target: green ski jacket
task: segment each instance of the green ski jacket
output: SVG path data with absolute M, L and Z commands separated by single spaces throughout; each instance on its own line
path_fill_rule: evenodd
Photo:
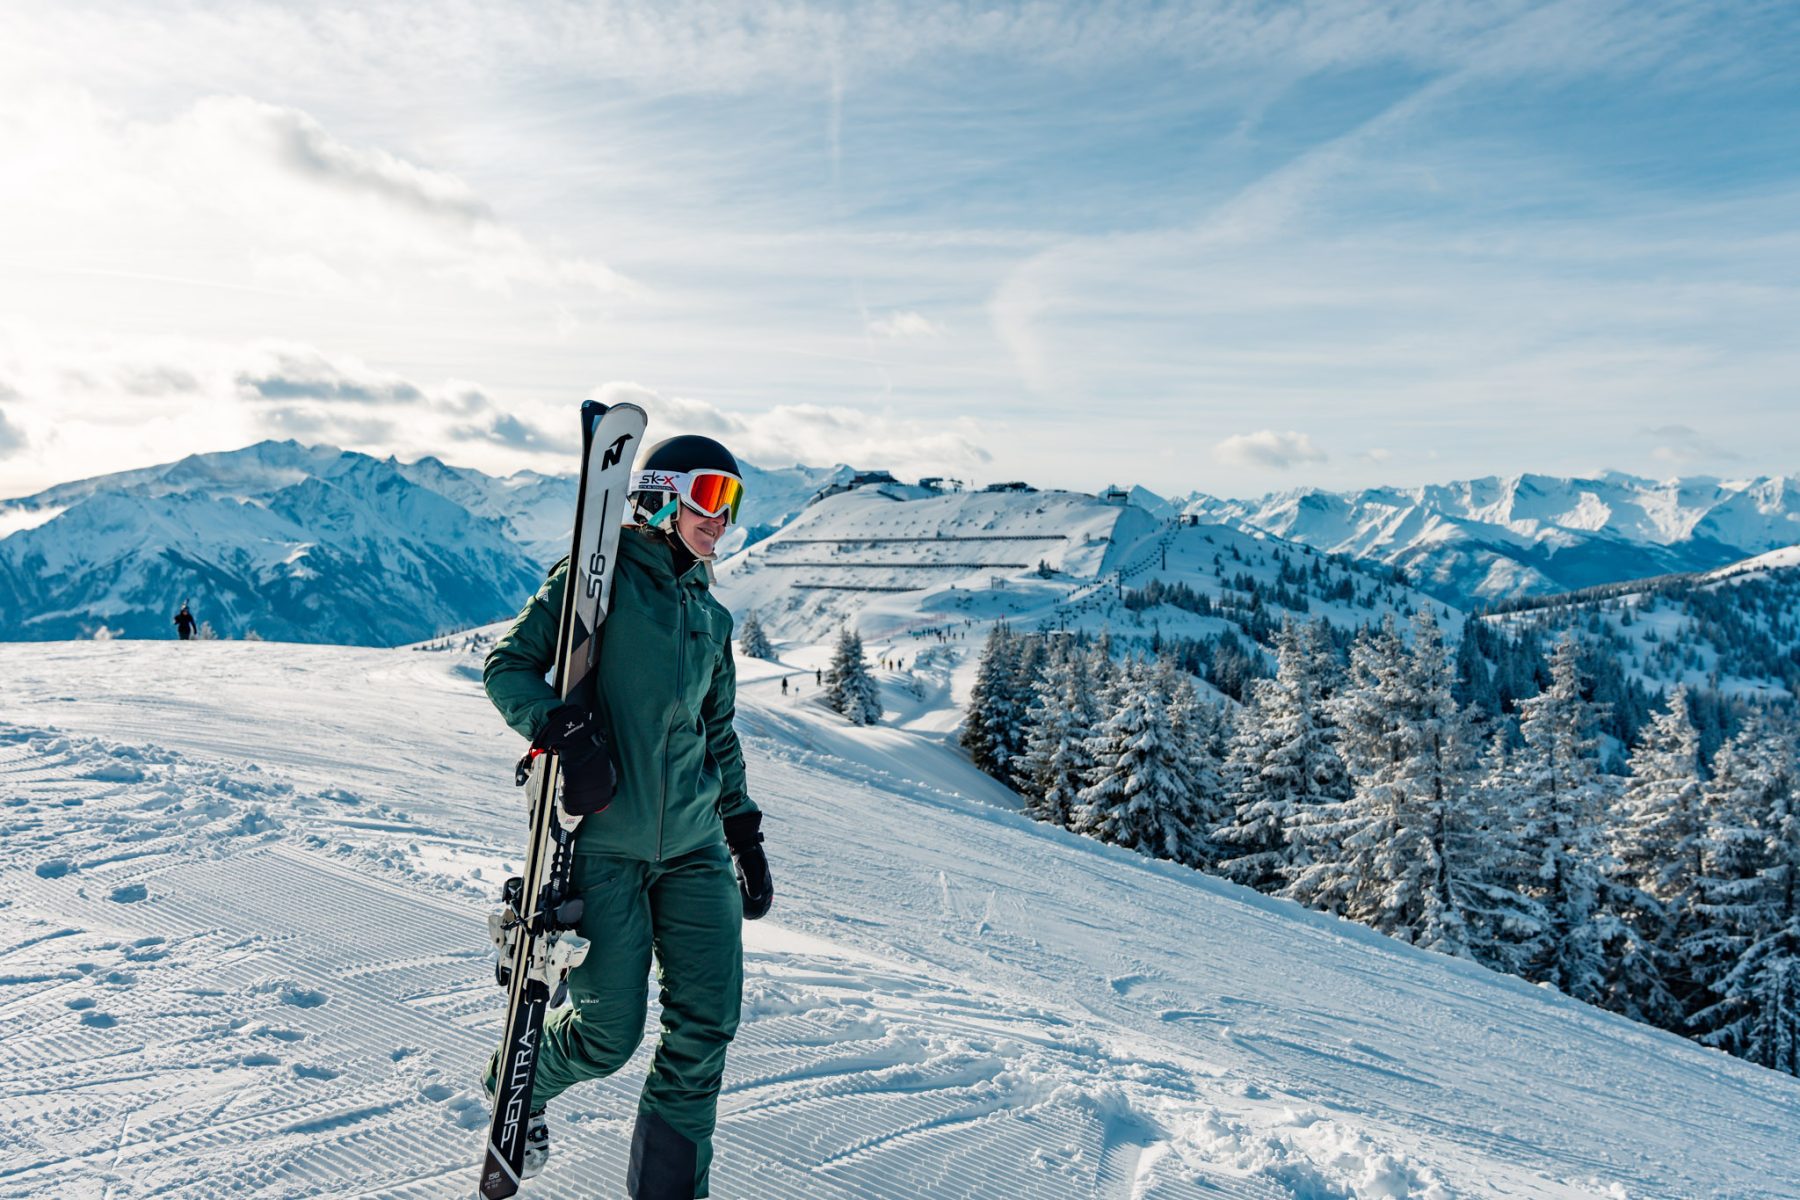
M 616 795 L 607 810 L 583 820 L 577 834 L 577 853 L 614 855 L 655 863 L 723 840 L 721 817 L 757 811 L 747 794 L 742 750 L 734 728 L 735 686 L 731 614 L 710 594 L 706 565 L 696 561 L 678 579 L 669 545 L 663 534 L 628 528 L 621 535 L 610 610 L 600 629 L 601 646 L 592 694 L 570 697 L 594 710 L 608 731 L 620 774 Z M 567 560 L 559 564 L 484 660 L 484 683 L 489 696 L 511 728 L 530 739 L 560 700 L 545 677 L 554 664 L 557 629 L 567 573 Z

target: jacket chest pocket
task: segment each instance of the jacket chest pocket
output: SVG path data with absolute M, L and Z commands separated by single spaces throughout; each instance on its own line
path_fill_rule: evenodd
M 687 600 L 684 623 L 686 630 L 683 651 L 687 663 L 686 680 L 696 710 L 710 690 L 719 660 L 729 636 L 729 618 L 714 612 L 711 606 Z
M 689 600 L 687 607 L 687 625 L 691 636 L 704 640 L 716 649 L 724 644 L 729 636 L 729 618 L 716 612 L 710 605 Z

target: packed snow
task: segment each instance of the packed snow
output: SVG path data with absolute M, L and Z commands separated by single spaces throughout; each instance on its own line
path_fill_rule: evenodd
M 915 669 L 879 671 L 885 723 L 857 728 L 817 703 L 829 644 L 781 645 L 782 662 L 743 660 L 739 718 L 778 887 L 775 912 L 747 929 L 746 1020 L 727 1067 L 714 1195 L 770 1197 L 1782 1197 L 1800 1194 L 1800 1083 L 1532 986 L 1216 880 L 1032 823 L 948 744 L 958 677 L 976 646 L 870 642 L 869 653 L 907 654 Z M 486 1109 L 474 1073 L 502 1019 L 481 917 L 523 842 L 510 766 L 520 747 L 482 696 L 475 654 L 266 644 L 119 642 L 0 645 L 0 870 L 6 881 L 0 954 L 0 1197 L 463 1197 L 472 1188 Z M 525 1196 L 616 1196 L 646 1047 L 630 1067 L 552 1104 L 552 1166 Z

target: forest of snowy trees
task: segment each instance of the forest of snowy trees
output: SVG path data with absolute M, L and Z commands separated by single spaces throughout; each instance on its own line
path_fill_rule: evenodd
M 1753 705 L 1679 688 L 1659 698 L 1612 678 L 1566 635 L 1532 665 L 1516 660 L 1523 642 L 1493 638 L 1481 623 L 1452 651 L 1429 610 L 1403 627 L 1393 615 L 1345 641 L 1321 622 L 1286 621 L 1273 636 L 1274 675 L 1248 680 L 1242 705 L 1207 702 L 1174 656 L 1118 656 L 1107 638 L 994 630 L 984 648 L 961 737 L 977 766 L 1019 789 L 1032 817 L 1332 912 L 1420 946 L 1473 960 L 1789 1073 L 1800 1074 L 1800 725 L 1790 707 Z M 1644 707 L 1621 723 L 1618 700 Z

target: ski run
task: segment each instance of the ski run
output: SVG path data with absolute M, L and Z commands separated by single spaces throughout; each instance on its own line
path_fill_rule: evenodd
M 815 702 L 830 643 L 783 647 L 781 663 L 743 659 L 739 716 L 777 885 L 775 911 L 747 928 L 746 1020 L 727 1065 L 713 1194 L 733 1198 L 1111 1198 L 1790 1197 L 1800 1193 L 1800 1083 L 1532 986 L 1222 882 L 1028 821 L 1011 793 L 975 771 L 947 740 L 978 643 L 921 690 L 882 682 L 887 724 L 857 728 Z M 473 1192 L 488 1109 L 475 1075 L 504 1015 L 482 921 L 497 885 L 518 867 L 522 810 L 509 774 L 520 747 L 480 692 L 480 654 L 247 643 L 110 642 L 0 645 L 0 1197 L 463 1197 Z M 617 1196 L 648 1039 L 625 1071 L 552 1104 L 553 1157 L 522 1196 Z M 869 647 L 916 653 L 904 640 Z

